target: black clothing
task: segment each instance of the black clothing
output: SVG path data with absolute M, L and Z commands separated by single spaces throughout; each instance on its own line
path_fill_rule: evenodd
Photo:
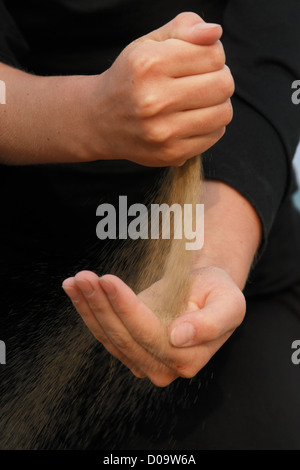
M 44 346 L 51 343 L 56 351 L 67 350 L 68 329 L 78 329 L 74 315 L 66 313 L 68 302 L 61 290 L 61 281 L 81 269 L 91 269 L 101 273 L 100 250 L 105 251 L 96 236 L 96 208 L 100 202 L 113 202 L 118 195 L 128 194 L 129 203 L 143 201 L 148 190 L 165 170 L 145 168 L 126 161 L 103 161 L 80 164 L 15 166 L 2 165 L 0 169 L 1 219 L 0 251 L 2 293 L 0 323 L 0 339 L 6 341 L 8 352 L 6 374 L 2 368 L 0 386 L 3 415 L 9 417 L 12 409 L 22 409 L 21 418 L 25 431 L 14 431 L 9 442 L 4 420 L 0 421 L 0 447 L 22 446 L 28 425 L 36 448 L 142 448 L 179 449 L 300 448 L 298 430 L 300 417 L 298 404 L 299 374 L 290 360 L 290 344 L 300 337 L 299 324 L 300 298 L 298 283 L 300 279 L 300 215 L 291 203 L 291 195 L 295 187 L 292 160 L 299 139 L 300 107 L 292 104 L 292 82 L 300 77 L 299 0 L 259 0 L 255 3 L 249 0 L 107 0 L 33 0 L 25 2 L 0 0 L 0 61 L 36 74 L 95 74 L 107 69 L 124 47 L 134 39 L 164 24 L 181 11 L 193 10 L 207 21 L 223 24 L 223 40 L 228 64 L 235 78 L 236 90 L 233 98 L 234 118 L 223 139 L 203 155 L 205 177 L 225 181 L 238 190 L 253 204 L 262 221 L 263 239 L 257 262 L 245 289 L 248 313 L 244 324 L 193 381 L 178 380 L 165 391 L 141 388 L 140 407 L 129 401 L 116 435 L 103 408 L 112 392 L 127 397 L 132 392 L 129 377 L 117 379 L 105 396 L 101 410 L 107 419 L 94 410 L 92 400 L 99 404 L 99 385 L 105 376 L 107 361 L 102 349 L 87 339 L 87 368 L 70 380 L 67 389 L 63 391 L 64 412 L 60 415 L 55 408 L 60 399 L 59 383 L 53 385 L 57 395 L 51 403 L 35 402 L 36 406 L 58 422 L 50 434 L 40 429 L 33 407 L 24 411 L 23 395 L 30 397 L 32 382 L 43 388 L 42 369 L 50 364 L 58 367 L 55 354 L 45 361 Z M 149 412 L 157 409 L 157 420 Z M 128 431 L 134 421 L 133 435 Z
M 263 227 L 263 240 L 259 255 L 264 253 L 246 288 L 247 295 L 274 291 L 300 279 L 300 268 L 297 260 L 300 255 L 300 223 L 298 214 L 291 205 L 290 196 L 295 184 L 291 162 L 299 139 L 300 119 L 300 107 L 293 104 L 291 98 L 293 81 L 300 77 L 300 63 L 299 58 L 300 36 L 298 25 L 300 6 L 298 0 L 285 2 L 260 0 L 254 7 L 250 0 L 216 0 L 160 1 L 142 2 L 138 0 L 100 1 L 33 0 L 25 3 L 13 0 L 0 3 L 0 60 L 38 74 L 82 74 L 99 73 L 109 67 L 119 53 L 129 42 L 163 24 L 183 10 L 190 10 L 200 14 L 205 20 L 221 23 L 224 30 L 223 41 L 227 59 L 236 83 L 236 92 L 233 98 L 234 118 L 223 139 L 205 154 L 203 160 L 206 177 L 224 181 L 238 190 L 253 204 L 261 219 Z M 47 220 L 52 226 L 57 224 L 57 216 L 66 237 L 74 239 L 74 235 L 63 222 L 66 210 L 75 205 L 70 191 L 81 170 L 81 194 L 77 191 L 76 212 L 84 203 L 86 211 L 88 197 L 90 213 L 94 213 L 97 202 L 106 192 L 98 187 L 103 184 L 103 174 L 116 174 L 116 183 L 124 178 L 124 172 L 146 172 L 150 170 L 124 161 L 115 162 L 102 161 L 86 164 L 57 165 L 37 167 L 31 170 L 26 169 L 18 192 L 24 199 L 30 181 L 33 193 L 49 200 L 53 193 L 61 192 L 60 208 L 55 209 L 54 218 L 51 222 L 47 211 Z M 3 196 L 7 184 L 12 186 L 23 170 L 1 166 Z M 17 211 L 18 205 L 8 206 L 8 217 L 4 222 L 10 237 L 11 211 Z M 38 227 L 29 227 L 28 220 L 30 216 L 23 210 L 22 224 L 26 224 L 28 232 L 35 233 Z M 96 240 L 95 230 L 88 223 L 84 238 Z M 29 200 L 41 218 L 44 211 L 39 203 Z M 91 188 L 91 176 L 95 183 Z M 57 210 L 64 214 L 60 218 Z
M 300 284 L 276 294 L 261 296 L 248 300 L 246 317 L 241 326 L 193 380 L 178 379 L 166 388 L 156 388 L 146 381 L 137 379 L 117 361 L 112 370 L 108 355 L 91 336 L 78 315 L 68 309 L 69 302 L 58 297 L 56 289 L 53 299 L 48 289 L 41 293 L 40 285 L 32 286 L 38 296 L 26 304 L 19 303 L 18 309 L 11 314 L 11 332 L 6 328 L 7 361 L 6 367 L 0 366 L 0 449 L 101 450 L 177 450 L 300 450 L 299 432 L 300 414 L 299 398 L 300 382 L 300 365 L 292 362 L 292 343 L 300 337 Z M 48 373 L 52 381 L 47 381 Z

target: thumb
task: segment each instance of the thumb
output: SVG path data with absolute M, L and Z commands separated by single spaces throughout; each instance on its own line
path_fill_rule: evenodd
M 177 39 L 199 45 L 207 45 L 212 44 L 221 38 L 222 34 L 222 29 L 220 25 L 208 23 L 204 22 L 200 16 L 191 12 L 185 12 L 178 15 L 172 20 L 160 28 L 155 30 L 142 38 L 142 40 L 149 39 L 156 41 L 163 41 L 169 39 Z
M 218 295 L 218 293 L 212 295 L 207 298 L 205 306 L 201 309 L 185 314 L 177 318 L 170 326 L 170 341 L 173 346 L 178 347 L 183 347 L 212 342 L 233 332 L 241 323 L 244 317 L 246 308 L 245 299 L 243 294 L 238 288 L 232 289 L 228 288 L 229 293 Z

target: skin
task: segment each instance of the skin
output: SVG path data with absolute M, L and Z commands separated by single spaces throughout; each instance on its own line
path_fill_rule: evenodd
M 180 15 L 163 27 L 135 41 L 125 48 L 109 69 L 100 75 L 56 77 L 39 77 L 0 63 L 0 78 L 6 83 L 7 93 L 6 105 L 0 107 L 0 162 L 11 164 L 25 164 L 55 162 L 78 162 L 102 159 L 127 159 L 142 165 L 157 166 L 182 165 L 187 159 L 203 152 L 214 144 L 223 136 L 226 126 L 232 118 L 231 96 L 234 90 L 234 83 L 230 71 L 225 65 L 225 55 L 220 39 L 222 32 L 220 25 L 206 25 L 197 14 L 186 13 Z
M 0 78 L 5 81 L 7 90 L 6 105 L 0 107 L 0 163 L 13 165 L 54 162 L 85 162 L 100 159 L 126 159 L 145 166 L 177 166 L 214 145 L 223 135 L 232 118 L 231 97 L 234 91 L 234 82 L 225 60 L 224 50 L 220 41 L 222 30 L 219 25 L 208 25 L 196 14 L 184 13 L 157 30 L 135 41 L 125 48 L 110 68 L 99 76 L 39 77 L 0 63 Z M 162 324 L 150 309 L 144 305 L 143 298 L 149 291 L 136 296 L 122 280 L 108 274 L 99 279 L 95 273 L 84 271 L 64 281 L 63 287 L 89 329 L 108 351 L 119 359 L 138 377 L 147 377 L 158 386 L 166 386 L 178 377 L 192 377 L 200 370 L 229 337 L 245 316 L 245 301 L 242 291 L 261 238 L 261 228 L 259 219 L 251 204 L 233 189 L 220 182 L 205 181 L 205 245 L 191 267 L 192 288 L 181 316 L 170 325 Z M 163 288 L 163 280 L 150 288 L 152 293 Z
M 145 291 L 137 296 L 122 280 L 112 275 L 106 275 L 100 278 L 93 272 L 83 271 L 64 281 L 63 288 L 86 324 L 93 334 L 109 352 L 121 361 L 138 377 L 147 377 L 156 385 L 162 387 L 166 386 L 179 377 L 189 378 L 194 376 L 211 358 L 241 323 L 245 315 L 246 305 L 242 291 L 261 238 L 261 224 L 255 211 L 248 201 L 230 187 L 220 182 L 205 181 L 205 247 L 198 254 L 191 268 L 191 288 L 181 316 L 168 325 L 161 322 L 156 316 L 142 301 L 149 293 Z M 150 287 L 151 292 L 154 296 L 163 286 L 163 280 Z

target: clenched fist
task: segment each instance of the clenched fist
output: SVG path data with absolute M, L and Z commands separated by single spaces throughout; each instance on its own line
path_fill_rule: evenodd
M 0 63 L 1 78 L 7 85 L 7 104 L 0 109 L 2 132 L 0 145 L 1 163 L 20 164 L 67 162 L 83 162 L 105 159 L 125 159 L 147 166 L 180 166 L 188 159 L 205 151 L 220 139 L 232 117 L 230 98 L 234 90 L 234 83 L 230 72 L 225 63 L 225 55 L 220 40 L 222 29 L 219 25 L 207 24 L 195 13 L 182 13 L 164 26 L 128 45 L 117 58 L 111 67 L 103 73 L 94 75 L 56 76 L 37 76 Z
M 220 39 L 223 29 L 218 25 L 205 23 L 199 16 L 193 13 L 182 13 L 163 27 L 135 41 L 125 48 L 108 70 L 101 75 L 93 77 L 94 85 L 93 94 L 94 98 L 93 115 L 91 122 L 91 136 L 88 154 L 89 159 L 125 159 L 147 166 L 180 166 L 188 159 L 207 150 L 223 136 L 226 125 L 232 120 L 232 109 L 230 98 L 234 91 L 234 82 L 229 69 L 225 64 L 225 55 Z

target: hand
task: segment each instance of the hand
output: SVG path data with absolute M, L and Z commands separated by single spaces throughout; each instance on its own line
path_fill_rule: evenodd
M 234 91 L 234 83 L 230 72 L 225 63 L 225 55 L 220 39 L 223 29 L 218 25 L 207 25 L 197 14 L 185 13 L 177 16 L 172 22 L 128 45 L 108 70 L 101 75 L 93 78 L 95 82 L 93 97 L 93 115 L 89 123 L 91 131 L 89 150 L 87 154 L 90 159 L 127 159 L 142 165 L 153 166 L 180 166 L 188 159 L 207 150 L 223 136 L 226 125 L 232 120 L 232 109 L 230 98 Z
M 243 294 L 225 271 L 215 267 L 202 267 L 191 273 L 192 283 L 187 302 L 182 311 L 182 315 L 173 321 L 171 325 L 165 325 L 143 302 L 143 298 L 149 298 L 149 291 L 136 296 L 134 292 L 117 277 L 109 275 L 99 278 L 94 272 L 82 271 L 75 276 L 64 281 L 63 286 L 82 318 L 97 340 L 99 340 L 109 352 L 123 363 L 138 377 L 147 377 L 157 386 L 167 386 L 178 377 L 190 378 L 197 374 L 229 337 L 242 321 L 245 313 L 245 300 Z M 161 289 L 160 282 L 150 289 Z
M 234 84 L 229 70 L 225 65 L 224 50 L 219 40 L 223 29 L 217 25 L 206 25 L 197 14 L 183 13 L 163 27 L 135 41 L 126 48 L 107 71 L 99 75 L 51 76 L 37 76 L 0 63 L 1 79 L 7 83 L 7 104 L 0 108 L 0 117 L 2 129 L 0 145 L 0 162 L 8 164 L 30 164 L 64 162 L 83 162 L 105 159 L 126 159 L 147 166 L 162 166 L 181 165 L 186 160 L 204 151 L 219 140 L 232 117 L 232 110 L 229 98 L 233 92 Z

